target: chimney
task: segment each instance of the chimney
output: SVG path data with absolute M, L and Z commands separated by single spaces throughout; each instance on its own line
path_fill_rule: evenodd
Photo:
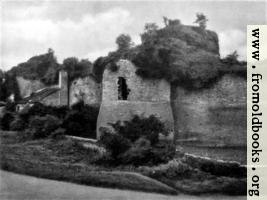
M 64 70 L 60 70 L 59 73 L 59 86 L 60 90 L 59 95 L 59 105 L 61 106 L 65 105 L 63 106 L 68 106 L 69 102 L 68 87 L 68 73 Z

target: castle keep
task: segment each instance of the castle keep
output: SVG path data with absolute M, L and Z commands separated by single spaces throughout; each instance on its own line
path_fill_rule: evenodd
M 102 85 L 102 101 L 97 122 L 97 136 L 100 137 L 102 127 L 111 128 L 109 123 L 114 123 L 119 120 L 122 121 L 127 121 L 132 119 L 134 115 L 146 117 L 153 115 L 157 116 L 166 126 L 170 132 L 173 132 L 173 119 L 170 101 L 170 84 L 165 80 L 153 80 L 143 79 L 135 74 L 136 68 L 129 60 L 120 60 L 117 64 L 117 71 L 112 71 L 108 68 L 104 71 Z

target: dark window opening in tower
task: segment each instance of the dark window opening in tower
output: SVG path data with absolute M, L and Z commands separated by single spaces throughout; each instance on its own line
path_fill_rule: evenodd
M 126 79 L 122 77 L 119 77 L 118 80 L 118 100 L 127 100 L 128 94 L 129 96 L 130 88 L 129 90 L 126 83 Z

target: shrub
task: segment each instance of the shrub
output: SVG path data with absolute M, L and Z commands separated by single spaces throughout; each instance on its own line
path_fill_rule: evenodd
M 157 118 L 153 115 L 152 115 L 147 118 L 142 118 L 136 115 L 135 115 L 131 121 L 124 121 L 124 124 L 119 121 L 113 124 L 111 124 L 115 131 L 116 132 L 124 137 L 128 139 L 132 142 L 134 142 L 141 137 L 142 137 L 150 141 L 151 145 L 152 145 L 156 144 L 159 140 L 159 134 L 162 133 L 163 135 L 167 135 L 168 133 L 163 123 Z
M 106 132 L 104 132 L 102 136 L 100 138 L 100 143 L 102 143 L 111 154 L 113 161 L 118 162 L 119 162 L 119 158 L 118 160 L 119 155 L 123 153 L 127 150 L 129 149 L 131 144 L 129 140 L 118 134 L 114 134 Z
M 16 111 L 16 103 L 15 102 L 11 102 L 9 101 L 7 102 L 5 107 L 7 111 L 14 112 Z
M 24 129 L 28 126 L 27 125 L 24 121 L 24 120 L 19 117 L 16 117 L 10 124 L 10 130 L 15 131 L 21 131 L 26 130 Z
M 121 160 L 123 164 L 127 164 L 140 165 L 148 163 L 151 159 L 151 145 L 149 140 L 143 138 L 139 138 L 132 146 L 132 147 L 128 149 L 125 153 L 121 155 Z
M 159 141 L 159 134 L 161 133 L 167 135 L 168 133 L 163 123 L 154 116 L 152 115 L 147 118 L 141 118 L 135 115 L 131 121 L 125 121 L 123 124 L 119 121 L 113 124 L 112 125 L 115 131 L 114 134 L 104 131 L 104 133 L 101 137 L 100 141 L 111 153 L 112 160 L 116 160 L 117 164 L 131 164 L 136 166 L 139 165 L 147 164 L 151 165 L 166 162 L 174 157 L 175 153 L 175 147 L 172 143 L 168 142 Z
M 151 149 L 151 159 L 150 161 L 152 164 L 165 163 L 174 158 L 176 152 L 176 148 L 174 144 L 169 141 L 160 141 L 155 147 Z
M 15 118 L 13 113 L 9 112 L 6 112 L 1 119 L 0 124 L 1 129 L 4 130 L 10 130 L 10 125 L 11 123 L 14 119 Z
M 41 103 L 35 103 L 33 106 L 23 110 L 22 111 L 19 115 L 23 119 L 28 123 L 30 118 L 34 116 L 39 116 L 52 115 L 57 117 L 61 119 L 63 119 L 69 110 L 67 106 L 60 106 L 58 107 L 48 106 Z
M 65 134 L 66 130 L 62 128 L 59 128 L 57 129 L 51 133 L 50 137 L 53 139 L 63 139 Z
M 71 110 L 66 116 L 63 122 L 63 123 L 62 127 L 66 129 L 66 134 L 69 135 L 79 136 L 83 137 L 96 138 L 96 128 L 97 118 L 99 110 L 99 108 L 94 107 L 87 105 L 86 105 L 82 102 L 78 102 L 72 106 Z
M 49 115 L 47 115 L 43 117 L 37 116 L 35 116 L 30 119 L 29 127 L 26 131 L 26 135 L 32 139 L 37 139 L 44 138 L 48 136 L 54 131 L 58 128 L 60 127 L 61 122 L 57 117 Z

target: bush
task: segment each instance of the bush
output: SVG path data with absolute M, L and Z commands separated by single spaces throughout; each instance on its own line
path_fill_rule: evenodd
M 174 158 L 174 157 L 176 153 L 176 148 L 174 144 L 169 141 L 160 141 L 155 147 L 151 149 L 151 157 L 150 161 L 152 164 L 165 163 Z
M 100 143 L 102 143 L 111 154 L 112 159 L 116 162 L 119 162 L 119 158 L 118 157 L 127 150 L 129 149 L 131 144 L 129 140 L 128 140 L 122 136 L 118 134 L 114 134 L 105 132 L 100 138 Z
M 41 103 L 35 103 L 33 106 L 23 110 L 19 114 L 22 119 L 23 119 L 28 123 L 30 118 L 34 116 L 39 116 L 52 115 L 57 117 L 61 119 L 63 119 L 69 110 L 67 106 L 62 106 L 58 107 L 48 106 Z
M 15 118 L 13 113 L 9 112 L 6 112 L 1 119 L 0 124 L 1 129 L 4 130 L 10 130 L 10 127 L 11 123 L 14 119 Z
M 79 136 L 83 137 L 96 138 L 96 128 L 97 118 L 99 110 L 99 108 L 94 107 L 87 105 L 86 105 L 82 102 L 78 102 L 71 107 L 71 111 L 67 114 L 63 122 L 62 128 L 66 129 L 66 134 L 69 135 Z
M 16 103 L 15 102 L 11 102 L 9 101 L 7 102 L 5 107 L 7 111 L 14 112 L 16 111 Z
M 65 134 L 66 130 L 62 128 L 59 128 L 55 130 L 55 131 L 51 133 L 50 137 L 53 139 L 63 139 Z
M 47 115 L 43 117 L 38 116 L 34 116 L 34 117 L 30 119 L 29 128 L 25 131 L 27 136 L 31 138 L 32 139 L 38 139 L 47 137 L 54 131 L 60 127 L 61 122 L 57 117 L 49 115 Z
M 10 130 L 15 131 L 21 131 L 26 130 L 24 129 L 28 126 L 27 125 L 24 121 L 24 120 L 19 117 L 17 117 L 11 122 L 10 126 Z
M 132 146 L 132 147 L 128 149 L 125 153 L 120 156 L 122 157 L 120 157 L 123 164 L 132 164 L 136 166 L 148 163 L 150 161 L 151 157 L 151 145 L 149 140 L 143 138 L 139 138 Z
M 159 140 L 159 135 L 160 133 L 166 136 L 168 133 L 163 123 L 157 118 L 153 115 L 152 115 L 147 118 L 140 118 L 139 116 L 135 115 L 131 121 L 124 121 L 124 124 L 119 121 L 113 124 L 111 124 L 115 131 L 132 142 L 134 142 L 141 137 L 142 137 L 150 141 L 151 145 L 152 145 L 156 144 Z
M 163 123 L 154 116 L 152 115 L 147 118 L 141 118 L 135 115 L 131 121 L 125 121 L 123 124 L 119 121 L 112 125 L 116 133 L 111 133 L 105 132 L 101 137 L 100 141 L 111 153 L 112 160 L 116 160 L 117 164 L 131 164 L 137 166 L 146 164 L 151 165 L 166 162 L 174 157 L 175 153 L 175 147 L 172 143 L 168 142 L 159 141 L 159 134 L 161 133 L 167 136 L 168 133 Z

